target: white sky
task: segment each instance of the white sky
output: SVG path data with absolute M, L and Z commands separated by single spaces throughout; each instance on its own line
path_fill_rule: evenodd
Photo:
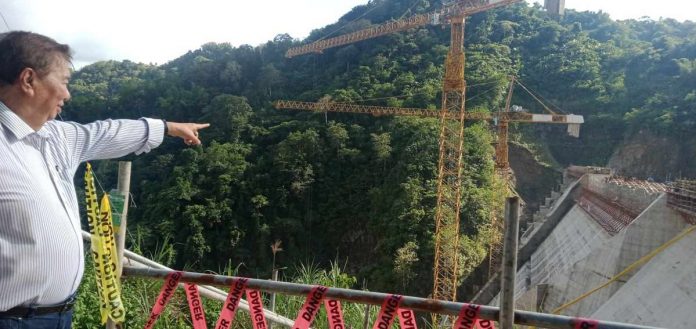
M 311 30 L 332 23 L 355 6 L 367 3 L 367 0 L 202 0 L 191 1 L 170 0 L 0 0 L 0 10 L 10 28 L 14 30 L 27 30 L 47 35 L 62 43 L 68 43 L 74 50 L 76 68 L 96 61 L 109 59 L 161 64 L 174 59 L 209 42 L 228 42 L 234 46 L 245 44 L 255 46 L 270 40 L 277 34 L 288 33 L 294 38 L 304 39 Z M 646 0 L 566 0 L 566 8 L 607 12 L 615 19 L 637 18 L 647 16 L 656 19 L 662 17 L 696 21 L 696 2 L 691 0 L 662 0 L 657 2 Z M 0 32 L 7 30 L 6 23 L 0 20 Z

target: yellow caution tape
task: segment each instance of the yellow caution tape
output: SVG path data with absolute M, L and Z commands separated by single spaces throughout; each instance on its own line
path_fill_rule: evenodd
M 100 298 L 100 306 L 101 324 L 106 323 L 108 317 L 117 323 L 121 323 L 125 321 L 125 310 L 122 302 L 119 281 L 116 275 L 117 271 L 115 241 L 111 216 L 111 209 L 107 194 L 102 199 L 100 208 L 97 203 L 97 196 L 91 166 L 88 162 L 85 177 L 87 214 L 91 236 L 91 251 L 94 263 L 98 291 Z

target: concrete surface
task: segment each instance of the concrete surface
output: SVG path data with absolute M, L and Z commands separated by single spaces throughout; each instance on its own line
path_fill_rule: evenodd
M 580 180 L 583 187 L 598 191 L 613 200 L 626 203 L 638 210 L 645 208 L 632 223 L 612 237 L 588 214 L 580 207 L 571 205 L 570 209 L 564 212 L 552 228 L 549 223 L 538 223 L 540 228 L 548 224 L 545 230 L 537 229 L 519 253 L 529 255 L 518 268 L 515 295 L 518 309 L 533 311 L 550 312 L 590 290 L 606 282 L 642 257 L 665 243 L 690 226 L 680 214 L 667 206 L 665 194 L 649 195 L 643 192 L 604 182 L 604 175 L 587 175 Z M 606 320 L 669 328 L 696 329 L 696 261 L 692 260 L 696 253 L 696 231 L 692 233 L 645 264 L 611 284 L 561 312 L 565 315 L 596 318 Z M 568 202 L 575 185 L 571 185 L 557 200 L 556 207 Z M 558 209 L 550 209 L 546 219 Z M 489 304 L 498 305 L 497 296 Z

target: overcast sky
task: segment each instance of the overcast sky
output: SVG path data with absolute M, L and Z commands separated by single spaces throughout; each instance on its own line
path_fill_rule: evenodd
M 228 42 L 234 46 L 249 44 L 255 46 L 270 40 L 277 34 L 288 33 L 294 38 L 304 39 L 311 30 L 332 23 L 355 6 L 367 3 L 367 0 L 201 0 L 191 1 L 169 0 L 57 0 L 0 0 L 0 11 L 6 22 L 0 21 L 0 32 L 8 29 L 33 31 L 54 37 L 57 41 L 71 45 L 75 53 L 75 63 L 78 68 L 94 61 L 112 59 L 161 64 L 176 58 L 209 42 Z M 639 18 L 645 15 L 655 19 L 662 17 L 696 21 L 696 0 L 662 0 L 658 2 L 645 0 L 566 0 L 566 8 L 608 12 L 613 19 Z

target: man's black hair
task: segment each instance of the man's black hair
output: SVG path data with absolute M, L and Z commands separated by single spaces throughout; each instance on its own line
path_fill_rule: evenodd
M 21 31 L 13 31 L 0 34 L 0 86 L 11 85 L 16 81 L 23 70 L 27 68 L 35 70 L 39 76 L 43 76 L 49 73 L 51 68 L 58 56 L 62 57 L 65 61 L 71 62 L 72 58 L 70 47 L 64 44 L 61 44 L 50 38 L 36 33 Z

